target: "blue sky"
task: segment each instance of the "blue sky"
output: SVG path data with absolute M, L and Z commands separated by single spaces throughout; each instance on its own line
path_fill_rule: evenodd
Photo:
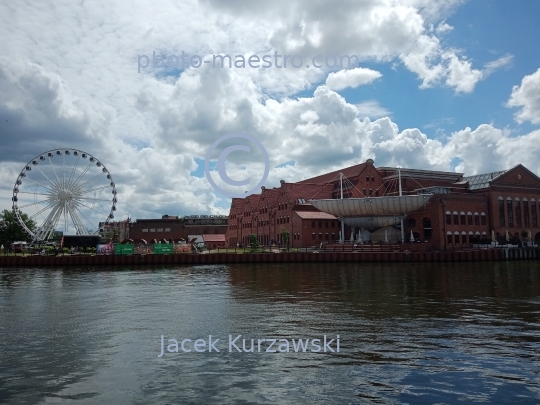
M 536 1 L 425 0 L 329 1 L 296 0 L 250 1 L 187 0 L 173 4 L 166 0 L 130 7 L 122 0 L 99 0 L 86 4 L 68 3 L 61 9 L 51 0 L 33 4 L 0 5 L 0 81 L 0 209 L 10 208 L 14 180 L 29 159 L 52 148 L 69 147 L 89 152 L 104 162 L 114 176 L 118 193 L 117 217 L 146 218 L 162 215 L 227 214 L 231 199 L 213 190 L 203 171 L 205 155 L 214 141 L 225 134 L 242 133 L 256 137 L 266 148 L 272 166 L 265 187 L 277 187 L 280 180 L 295 181 L 374 158 L 376 166 L 399 165 L 412 168 L 457 171 L 469 175 L 505 169 L 520 163 L 540 175 L 540 54 L 538 50 L 540 3 Z M 359 68 L 342 71 L 315 69 L 213 69 L 206 66 L 196 69 L 147 69 L 137 72 L 137 55 L 155 52 L 180 55 L 182 51 L 207 57 L 215 54 L 248 55 L 262 53 L 297 54 L 309 59 L 315 55 L 360 55 Z M 234 152 L 227 158 L 227 175 L 236 180 L 250 177 L 256 185 L 265 169 L 260 156 Z M 212 178 L 227 189 L 217 176 L 216 154 L 210 162 Z

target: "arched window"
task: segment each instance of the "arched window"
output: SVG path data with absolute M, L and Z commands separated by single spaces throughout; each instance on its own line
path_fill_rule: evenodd
M 521 202 L 519 198 L 517 196 L 515 199 L 515 218 L 516 226 L 521 227 L 522 225 L 521 205 Z
M 524 223 L 525 227 L 530 227 L 529 205 L 528 199 L 527 198 L 523 198 L 523 215 Z
M 469 225 L 473 225 L 473 217 L 471 212 L 468 212 L 467 215 L 467 224 Z
M 532 227 L 536 227 L 538 226 L 537 215 L 537 207 L 536 202 L 534 198 L 531 198 L 530 204 L 531 206 L 531 223 Z
M 461 244 L 460 243 L 460 237 L 459 232 L 456 231 L 454 234 L 454 243 L 457 245 Z
M 498 205 L 499 221 L 499 225 L 500 227 L 504 227 L 505 225 L 505 218 L 506 218 L 504 206 L 504 200 L 502 196 L 499 196 L 498 199 Z
M 465 212 L 461 211 L 463 212 L 460 212 L 460 224 L 462 225 L 466 225 L 466 216 Z
M 312 240 L 315 240 L 316 239 L 316 235 L 313 231 L 312 236 Z
M 451 245 L 452 243 L 452 234 L 449 230 L 447 233 L 447 244 Z
M 478 212 L 475 212 L 474 215 L 474 225 L 479 225 L 480 223 L 479 216 Z
M 467 235 L 465 231 L 463 231 L 461 235 L 462 239 L 462 243 L 463 245 L 467 244 Z
M 459 219 L 457 211 L 454 211 L 453 214 L 453 221 L 454 225 L 458 225 L 459 223 Z
M 507 197 L 507 213 L 508 225 L 509 227 L 513 227 L 514 226 L 513 211 L 512 201 L 511 197 Z
M 451 215 L 450 211 L 446 211 L 446 224 L 449 225 L 451 224 Z
M 481 225 L 485 225 L 487 224 L 486 215 L 484 212 L 481 212 L 480 216 L 481 218 Z

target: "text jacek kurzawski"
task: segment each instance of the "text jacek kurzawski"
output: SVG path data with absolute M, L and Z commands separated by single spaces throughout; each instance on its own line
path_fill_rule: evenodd
M 289 339 L 254 338 L 248 339 L 242 338 L 242 335 L 229 335 L 227 340 L 216 339 L 209 335 L 207 339 L 165 339 L 165 335 L 161 335 L 161 340 L 160 353 L 157 357 L 162 357 L 165 352 L 172 353 L 185 352 L 183 353 L 199 352 L 197 353 L 209 352 L 216 353 L 221 351 L 233 353 L 284 353 L 291 352 L 332 353 L 340 351 L 340 336 L 336 334 L 336 337 L 331 339 L 324 334 L 322 338 L 311 339 L 307 338 Z

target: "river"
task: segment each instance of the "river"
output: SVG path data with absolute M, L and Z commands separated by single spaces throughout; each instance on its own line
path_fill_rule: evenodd
M 0 269 L 0 403 L 11 404 L 393 404 L 540 403 L 540 262 L 479 262 L 473 263 L 337 264 L 260 264 L 116 268 Z M 297 343 L 309 339 L 306 352 Z

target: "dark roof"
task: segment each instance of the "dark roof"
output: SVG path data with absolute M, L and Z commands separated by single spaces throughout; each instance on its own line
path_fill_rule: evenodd
M 488 188 L 491 182 L 492 181 L 498 178 L 502 175 L 508 172 L 508 170 L 504 170 L 502 171 L 494 172 L 465 177 L 464 176 L 463 181 L 467 181 L 469 184 L 469 189 L 474 190 Z

